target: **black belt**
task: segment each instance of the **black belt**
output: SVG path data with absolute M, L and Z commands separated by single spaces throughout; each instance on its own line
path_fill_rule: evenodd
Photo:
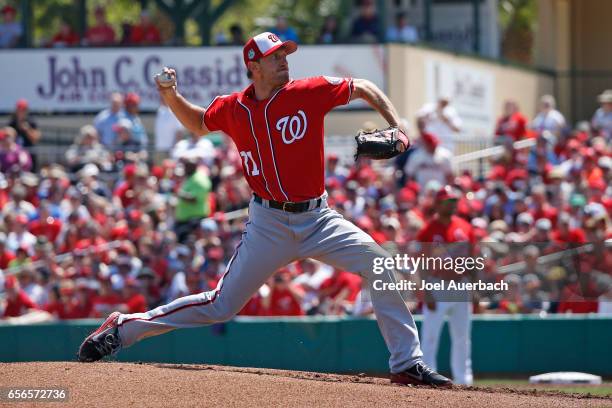
M 323 201 L 323 198 L 318 198 L 314 207 L 310 208 L 311 201 L 295 202 L 280 202 L 272 200 L 267 200 L 269 207 L 280 210 L 293 213 L 299 213 L 303 212 L 320 207 Z M 259 195 L 254 194 L 254 201 L 258 203 L 263 205 L 263 200 Z

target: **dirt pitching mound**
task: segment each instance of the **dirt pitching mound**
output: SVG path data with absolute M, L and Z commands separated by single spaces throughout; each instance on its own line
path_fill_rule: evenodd
M 117 363 L 32 362 L 28 363 L 0 363 L 0 387 L 66 387 L 69 391 L 68 403 L 52 404 L 57 406 L 92 407 L 116 407 L 145 406 L 149 407 L 256 406 L 330 406 L 397 407 L 401 406 L 422 407 L 450 406 L 454 408 L 467 407 L 575 407 L 582 406 L 597 407 L 612 406 L 612 398 L 608 398 L 540 391 L 463 387 L 445 390 L 422 387 L 407 387 L 391 385 L 387 379 L 363 376 L 340 375 L 292 371 L 199 365 Z M 21 402 L 18 407 L 42 405 Z

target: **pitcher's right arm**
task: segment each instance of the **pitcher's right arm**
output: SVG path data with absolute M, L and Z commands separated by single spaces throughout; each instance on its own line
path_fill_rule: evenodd
M 160 74 L 155 76 L 155 80 L 160 96 L 185 128 L 195 135 L 204 135 L 210 132 L 204 123 L 203 117 L 206 109 L 191 103 L 184 98 L 177 90 L 176 77 L 176 70 L 164 66 L 162 73 L 168 75 L 172 80 L 171 85 L 167 85 Z

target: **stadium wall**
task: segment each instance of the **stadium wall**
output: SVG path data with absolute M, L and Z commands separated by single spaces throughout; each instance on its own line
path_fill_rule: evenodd
M 242 317 L 230 322 L 197 329 L 180 330 L 146 340 L 118 355 L 121 361 L 216 364 L 328 372 L 351 372 L 386 373 L 388 354 L 375 320 L 326 317 L 316 317 L 276 319 Z M 504 374 L 509 375 L 558 371 L 581 371 L 612 377 L 612 355 L 609 348 L 612 343 L 612 317 L 584 316 L 552 316 L 544 318 L 526 315 L 509 316 L 474 316 L 472 330 L 472 350 L 474 371 L 478 374 Z M 23 326 L 0 324 L 0 362 L 74 360 L 79 342 L 100 323 L 92 320 L 81 320 Z M 449 338 L 446 326 L 441 339 L 438 368 L 444 372 L 449 372 Z M 421 324 L 421 317 L 417 315 L 417 325 Z

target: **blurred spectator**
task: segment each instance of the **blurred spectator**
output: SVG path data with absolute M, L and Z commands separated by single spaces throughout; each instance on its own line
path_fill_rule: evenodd
M 83 282 L 76 283 L 75 281 L 67 279 L 62 279 L 57 288 L 53 291 L 53 295 L 49 302 L 45 306 L 45 310 L 59 319 L 75 319 L 86 318 L 91 315 L 92 305 L 89 295 L 87 284 Z
M 453 155 L 449 150 L 440 145 L 439 139 L 434 135 L 430 133 L 422 133 L 419 141 L 418 146 L 408 159 L 404 168 L 404 172 L 408 178 L 413 178 L 421 187 L 425 187 L 430 181 L 435 181 L 442 185 L 452 182 L 454 177 L 451 159 Z
M 259 314 L 265 316 L 300 316 L 305 314 L 301 307 L 301 304 L 304 294 L 301 288 L 291 281 L 291 271 L 286 267 L 279 270 L 273 277 L 268 280 L 269 292 L 261 301 L 262 312 Z
M 22 173 L 20 172 L 29 171 L 32 167 L 32 160 L 30 154 L 15 142 L 16 136 L 16 131 L 10 127 L 5 128 L 0 128 L 0 171 L 6 175 L 16 175 Z
M 135 93 L 128 93 L 125 98 L 125 108 L 126 116 L 132 123 L 132 132 L 134 137 L 140 144 L 144 148 L 148 147 L 148 136 L 144 126 L 139 115 L 139 109 L 140 97 Z
M 325 19 L 318 38 L 317 39 L 317 43 L 322 44 L 331 44 L 338 43 L 340 39 L 339 36 L 339 27 L 337 17 L 332 15 L 328 15 Z
M 527 119 L 520 111 L 517 103 L 512 100 L 507 100 L 504 104 L 503 114 L 498 120 L 495 132 L 496 136 L 507 136 L 511 137 L 513 141 L 517 141 L 526 137 Z
M 65 19 L 60 20 L 60 27 L 58 32 L 54 35 L 49 43 L 50 47 L 58 48 L 65 47 L 70 47 L 79 45 L 80 40 L 78 35 L 73 29 L 69 22 Z
M 16 317 L 24 315 L 31 311 L 38 309 L 38 307 L 28 296 L 21 287 L 15 276 L 11 275 L 5 277 L 4 286 L 6 296 L 6 304 L 2 317 Z
M 522 281 L 523 287 L 525 292 L 522 299 L 522 313 L 537 313 L 541 311 L 547 311 L 549 303 L 549 297 L 547 293 L 541 290 L 541 281 L 537 274 L 527 274 L 523 276 Z
M 0 231 L 0 269 L 7 269 L 10 262 L 16 257 L 15 253 L 6 247 L 6 241 L 7 237 L 5 233 Z
M 132 45 L 131 42 L 131 34 L 133 30 L 134 26 L 129 21 L 125 21 L 121 23 L 122 35 L 119 44 L 122 46 L 128 46 Z
M 71 172 L 77 172 L 83 168 L 86 164 L 94 164 L 103 169 L 110 169 L 111 163 L 110 153 L 99 141 L 98 133 L 95 127 L 91 125 L 86 125 L 80 128 L 79 134 L 75 139 L 74 144 L 69 147 L 65 154 L 66 161 Z
M 199 225 L 201 220 L 209 215 L 210 211 L 209 198 L 209 194 L 211 190 L 211 182 L 207 174 L 204 170 L 198 168 L 198 160 L 194 157 L 185 157 L 181 159 L 181 163 L 184 169 L 185 179 L 177 194 L 178 200 L 175 217 L 176 219 L 175 229 L 179 242 L 183 242 L 192 231 Z
M 146 189 L 146 182 L 148 175 L 148 170 L 144 164 L 127 164 L 123 169 L 123 181 L 119 182 L 113 192 L 114 202 L 117 207 L 121 209 L 126 209 L 136 204 L 136 200 L 139 193 Z
M 322 284 L 332 276 L 334 268 L 311 259 L 307 258 L 299 261 L 298 265 L 301 269 L 301 273 L 293 279 L 293 283 L 302 288 L 304 295 L 302 299 L 302 308 L 308 316 L 309 315 L 324 312 L 319 308 L 320 302 L 319 290 Z
M 158 29 L 153 22 L 148 11 L 143 10 L 140 15 L 140 20 L 138 24 L 134 25 L 131 29 L 129 39 L 131 45 L 157 45 L 161 44 L 161 37 Z
M 172 149 L 171 154 L 172 159 L 179 160 L 182 158 L 191 157 L 198 158 L 204 165 L 211 166 L 211 165 L 215 157 L 215 149 L 211 141 L 207 137 L 190 133 L 185 138 L 176 142 L 176 143 Z
M 19 99 L 16 104 L 14 112 L 8 125 L 17 131 L 17 137 L 15 141 L 29 152 L 32 160 L 32 167 L 36 168 L 36 153 L 31 149 L 41 140 L 41 133 L 35 120 L 29 115 L 28 108 L 28 102 L 24 99 Z
M 133 122 L 126 118 L 121 118 L 113 128 L 117 134 L 117 139 L 114 145 L 115 152 L 120 152 L 124 154 L 127 159 L 131 161 L 140 159 L 143 160 L 147 157 L 146 145 L 142 143 L 142 139 L 134 134 Z
M 132 277 L 128 277 L 125 281 L 122 291 L 122 304 L 116 309 L 119 311 L 126 314 L 137 313 L 145 313 L 147 306 L 146 299 L 141 292 L 141 285 L 140 281 Z
M 14 184 L 11 191 L 11 199 L 1 209 L 3 217 L 23 215 L 26 217 L 26 224 L 29 219 L 34 217 L 36 213 L 36 208 L 29 202 L 25 200 L 27 192 L 24 186 L 20 184 Z
M 598 133 L 606 139 L 609 144 L 612 139 L 612 89 L 604 91 L 602 94 L 598 96 L 598 100 L 601 105 L 601 107 L 597 109 L 591 121 L 591 125 L 594 131 Z
M 50 242 L 55 242 L 62 228 L 62 221 L 52 216 L 51 212 L 50 203 L 46 201 L 42 201 L 39 205 L 38 212 L 38 218 L 30 223 L 29 228 L 30 232 L 37 237 L 45 237 Z
M 160 98 L 160 105 L 157 111 L 155 121 L 155 149 L 157 154 L 156 161 L 167 158 L 170 151 L 177 141 L 180 140 L 185 130 L 180 122 L 165 103 L 163 98 Z
M 19 268 L 23 266 L 27 265 L 31 263 L 31 259 L 28 252 L 28 248 L 25 244 L 16 249 L 16 255 L 14 259 L 9 262 L 8 267 L 11 268 Z
M 361 290 L 362 279 L 359 275 L 334 268 L 333 274 L 319 285 L 319 299 L 322 304 L 322 311 L 330 315 L 338 315 L 347 313 L 352 311 L 356 298 Z
M 353 21 L 351 31 L 351 37 L 354 42 L 358 42 L 373 43 L 379 41 L 380 33 L 379 19 L 376 10 L 376 5 L 374 0 L 360 0 L 359 11 L 357 18 Z
M 103 317 L 116 310 L 117 306 L 122 303 L 119 294 L 112 288 L 111 279 L 107 276 L 99 279 L 100 287 L 96 294 L 93 296 L 92 305 L 91 317 Z
M 503 278 L 508 285 L 508 289 L 499 302 L 498 309 L 500 313 L 504 313 L 515 314 L 523 312 L 522 280 L 518 274 L 509 274 Z
M 530 149 L 528 157 L 527 167 L 530 173 L 534 175 L 539 175 L 546 177 L 547 173 L 551 171 L 553 166 L 558 164 L 558 159 L 555 154 L 553 148 L 555 141 L 553 134 L 549 131 L 543 131 L 538 135 L 535 146 Z
M 38 306 L 43 306 L 47 301 L 48 296 L 44 286 L 40 282 L 39 275 L 34 269 L 30 268 L 24 268 L 19 275 L 18 278 L 20 284 L 27 296 Z
M 16 15 L 16 9 L 10 5 L 6 5 L 0 10 L 3 18 L 3 22 L 0 26 L 0 48 L 13 48 L 19 45 L 20 40 L 23 33 L 21 23 L 15 21 Z
M 245 43 L 244 33 L 243 29 L 241 25 L 237 23 L 230 25 L 230 39 L 228 44 L 230 45 L 239 46 L 243 46 Z
M 396 21 L 394 26 L 390 26 L 387 30 L 387 34 L 386 35 L 387 41 L 394 42 L 411 43 L 415 43 L 419 41 L 419 37 L 417 29 L 409 24 L 406 14 L 401 12 L 396 15 Z
M 276 20 L 276 25 L 268 30 L 277 35 L 281 41 L 290 41 L 299 42 L 299 39 L 295 29 L 289 26 L 286 16 L 278 16 Z
M 113 92 L 110 97 L 110 107 L 102 110 L 96 116 L 93 121 L 93 123 L 100 137 L 101 143 L 106 147 L 112 150 L 114 150 L 117 137 L 117 133 L 113 128 L 117 123 L 118 121 L 126 116 L 125 112 L 123 109 L 124 98 L 119 92 Z
M 454 154 L 455 152 L 455 135 L 461 131 L 462 121 L 453 106 L 451 106 L 451 98 L 447 95 L 443 95 L 438 98 L 438 103 L 429 103 L 423 106 L 417 113 L 417 118 L 419 125 L 419 129 L 423 129 L 426 132 L 434 135 L 439 138 L 441 145 Z
M 339 164 L 339 159 L 338 155 L 334 153 L 331 153 L 327 155 L 327 160 L 325 172 L 325 177 L 326 183 L 337 182 L 339 186 L 344 184 L 349 174 L 349 170 L 345 167 Z
M 116 40 L 114 31 L 110 24 L 106 20 L 106 16 L 105 9 L 101 6 L 97 6 L 94 12 L 95 20 L 95 24 L 87 29 L 85 36 L 86 45 L 91 46 L 107 46 L 114 45 Z
M 92 163 L 88 163 L 77 173 L 78 181 L 76 186 L 79 191 L 83 191 L 86 195 L 90 193 L 106 199 L 111 197 L 110 191 L 107 185 L 98 178 L 100 171 L 96 165 Z M 90 194 L 88 199 L 95 199 Z
M 562 129 L 565 127 L 566 123 L 564 116 L 556 109 L 556 101 L 554 97 L 550 95 L 541 96 L 539 112 L 533 120 L 530 125 L 531 128 L 538 132 L 542 132 L 546 130 L 558 136 Z

